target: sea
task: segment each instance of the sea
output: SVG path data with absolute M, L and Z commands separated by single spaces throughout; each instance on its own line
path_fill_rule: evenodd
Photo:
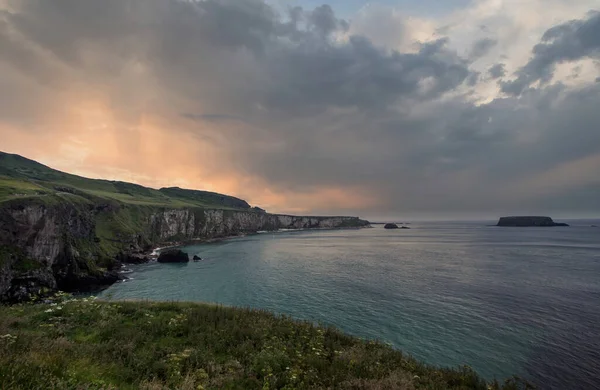
M 493 221 L 463 222 L 412 222 L 409 229 L 387 230 L 381 225 L 363 229 L 271 232 L 215 242 L 182 247 L 190 256 L 197 255 L 203 260 L 186 264 L 149 264 L 130 266 L 129 281 L 116 284 L 101 293 L 100 298 L 117 300 L 134 299 L 210 302 L 241 307 L 260 308 L 302 319 L 335 326 L 350 334 L 387 343 L 429 364 L 453 367 L 469 365 L 485 378 L 501 380 L 516 375 L 526 378 L 542 389 L 600 389 L 600 227 L 600 220 L 576 220 L 568 227 L 495 227 Z

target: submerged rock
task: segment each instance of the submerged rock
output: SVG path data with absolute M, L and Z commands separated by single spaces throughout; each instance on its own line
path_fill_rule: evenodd
M 182 263 L 189 262 L 189 257 L 186 253 L 182 251 L 177 249 L 178 250 L 171 250 L 160 253 L 158 260 L 159 263 Z
M 202 260 L 202 258 L 196 255 L 194 255 L 193 258 L 194 261 L 198 261 Z
M 404 229 L 410 229 L 410 227 L 406 226 L 402 226 L 399 228 Z
M 544 216 L 512 216 L 510 217 L 501 217 L 498 222 L 497 226 L 512 227 L 545 227 L 566 226 L 570 226 L 565 223 L 557 223 L 552 220 L 552 218 Z
M 388 223 L 384 225 L 384 228 L 387 229 L 396 229 L 400 228 L 394 223 Z

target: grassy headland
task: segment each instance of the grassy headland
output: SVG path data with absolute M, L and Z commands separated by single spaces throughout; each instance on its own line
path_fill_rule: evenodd
M 162 188 L 158 190 L 127 182 L 92 179 L 66 173 L 53 169 L 37 162 L 18 155 L 0 152 L 0 202 L 15 199 L 38 197 L 42 201 L 55 201 L 66 194 L 94 202 L 111 201 L 135 205 L 159 206 L 172 208 L 197 207 L 227 209 L 250 209 L 248 203 L 240 199 L 230 196 L 206 191 L 186 190 L 177 188 Z
M 91 179 L 61 172 L 18 155 L 0 152 L 0 302 L 20 302 L 34 295 L 60 290 L 71 291 L 88 291 L 107 286 L 119 279 L 117 270 L 122 262 L 143 262 L 149 260 L 147 255 L 151 248 L 181 242 L 220 238 L 283 228 L 337 228 L 364 227 L 369 223 L 356 217 L 337 216 L 298 216 L 271 214 L 259 208 L 250 206 L 246 201 L 227 195 L 204 191 L 180 189 L 175 187 L 156 189 L 126 182 Z
M 90 299 L 64 300 L 54 304 L 31 304 L 0 307 L 0 388 L 21 389 L 43 388 L 116 389 L 319 389 L 324 388 L 359 389 L 527 389 L 519 380 L 510 380 L 502 384 L 486 382 L 469 368 L 445 369 L 428 366 L 381 343 L 361 340 L 344 334 L 334 328 L 317 326 L 258 310 L 232 308 L 213 305 L 185 303 L 107 302 Z

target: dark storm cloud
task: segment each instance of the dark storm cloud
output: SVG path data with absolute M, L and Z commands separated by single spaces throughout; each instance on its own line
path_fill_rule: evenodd
M 488 74 L 489 74 L 491 78 L 495 79 L 504 77 L 506 74 L 505 65 L 501 63 L 499 63 L 492 66 L 488 69 Z
M 517 95 L 521 93 L 532 84 L 538 81 L 545 83 L 552 79 L 556 65 L 568 61 L 573 61 L 587 57 L 600 58 L 600 12 L 590 12 L 586 19 L 574 20 L 548 29 L 542 37 L 541 42 L 533 48 L 532 56 L 528 63 L 516 72 L 516 80 L 501 83 L 502 91 L 508 94 Z
M 457 56 L 444 48 L 445 40 L 423 46 L 418 53 L 389 53 L 375 46 L 368 40 L 362 37 L 352 36 L 347 42 L 340 44 L 333 44 L 327 41 L 312 41 L 304 42 L 299 46 L 280 46 L 272 49 L 272 56 L 269 62 L 264 64 L 267 68 L 271 79 L 262 101 L 265 106 L 292 115 L 299 114 L 303 115 L 321 112 L 330 107 L 355 107 L 363 109 L 380 109 L 404 99 L 433 98 L 460 85 L 470 74 L 465 62 Z M 430 82 L 430 87 L 425 90 L 419 84 L 426 79 Z
M 347 30 L 347 25 L 345 21 L 339 20 L 336 18 L 333 9 L 328 5 L 323 5 L 316 8 L 308 14 L 308 20 L 321 35 L 327 36 L 336 30 L 341 27 Z
M 466 82 L 468 86 L 475 86 L 479 81 L 480 73 L 478 72 L 472 72 L 468 78 Z
M 555 64 L 598 54 L 598 14 L 549 29 L 528 64 L 519 70 L 516 81 L 502 85 L 507 97 L 475 105 L 465 94 L 485 78 L 469 67 L 473 59 L 483 56 L 498 43 L 488 38 L 477 42 L 466 59 L 450 49 L 448 37 L 420 44 L 414 52 L 383 49 L 362 35 L 348 35 L 348 22 L 338 18 L 328 4 L 309 11 L 295 6 L 282 16 L 261 1 L 107 0 L 32 0 L 14 2 L 13 10 L 0 16 L 0 67 L 0 85 L 7 93 L 0 97 L 0 113 L 15 123 L 40 110 L 57 110 L 48 96 L 56 95 L 75 82 L 106 93 L 110 98 L 110 109 L 127 118 L 144 110 L 189 124 L 189 128 L 168 128 L 172 132 L 218 132 L 214 146 L 219 148 L 217 167 L 242 167 L 245 176 L 262 178 L 272 191 L 308 191 L 326 187 L 363 189 L 379 201 L 362 212 L 449 211 L 524 211 L 519 207 L 578 208 L 600 211 L 598 199 L 584 195 L 600 187 L 593 175 L 596 154 L 600 157 L 600 86 L 599 82 L 574 91 L 560 84 L 527 89 L 535 80 L 549 80 Z M 491 78 L 504 77 L 504 64 L 496 64 L 487 71 Z M 576 193 L 582 204 L 572 203 L 570 192 Z
M 470 56 L 471 59 L 474 60 L 486 55 L 493 47 L 497 45 L 497 40 L 489 38 L 484 38 L 476 42 L 475 42 L 471 49 Z

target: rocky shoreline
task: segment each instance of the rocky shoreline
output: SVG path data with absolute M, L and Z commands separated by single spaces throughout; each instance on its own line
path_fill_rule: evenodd
M 0 185 L 0 302 L 15 302 L 46 295 L 59 290 L 70 292 L 95 290 L 107 287 L 120 279 L 119 273 L 123 264 L 144 263 L 153 258 L 154 248 L 233 237 L 265 231 L 334 228 L 352 228 L 368 226 L 370 222 L 348 216 L 299 216 L 269 213 L 238 198 L 223 194 L 172 187 L 155 189 L 125 182 L 90 179 L 61 172 L 24 157 L 0 152 L 0 171 L 12 178 L 9 184 Z M 16 187 L 30 188 L 25 193 Z
M 24 205 L 20 202 L 6 205 L 0 211 L 0 238 L 0 302 L 21 302 L 36 297 L 43 297 L 59 290 L 71 292 L 95 292 L 100 291 L 119 281 L 127 280 L 123 265 L 132 264 L 143 264 L 157 259 L 159 250 L 200 243 L 207 243 L 236 238 L 265 231 L 274 233 L 280 230 L 313 230 L 359 228 L 370 226 L 368 222 L 355 217 L 302 217 L 230 210 L 184 209 L 171 210 L 143 208 L 147 216 L 129 229 L 136 229 L 128 237 L 118 233 L 102 234 L 100 229 L 106 229 L 104 220 L 118 217 L 130 219 L 140 213 L 139 209 L 124 205 L 90 209 L 75 207 L 71 204 L 45 205 Z
M 122 265 L 132 264 L 137 265 L 152 262 L 157 260 L 161 251 L 179 248 L 185 246 L 206 244 L 241 238 L 248 236 L 269 233 L 273 234 L 284 233 L 292 231 L 312 231 L 335 230 L 347 230 L 368 228 L 372 227 L 369 223 L 368 225 L 357 227 L 331 228 L 317 228 L 295 229 L 288 229 L 268 231 L 258 231 L 250 233 L 231 235 L 222 237 L 208 238 L 199 238 L 178 242 L 166 242 L 161 245 L 146 251 L 129 253 L 123 252 L 118 255 Z

